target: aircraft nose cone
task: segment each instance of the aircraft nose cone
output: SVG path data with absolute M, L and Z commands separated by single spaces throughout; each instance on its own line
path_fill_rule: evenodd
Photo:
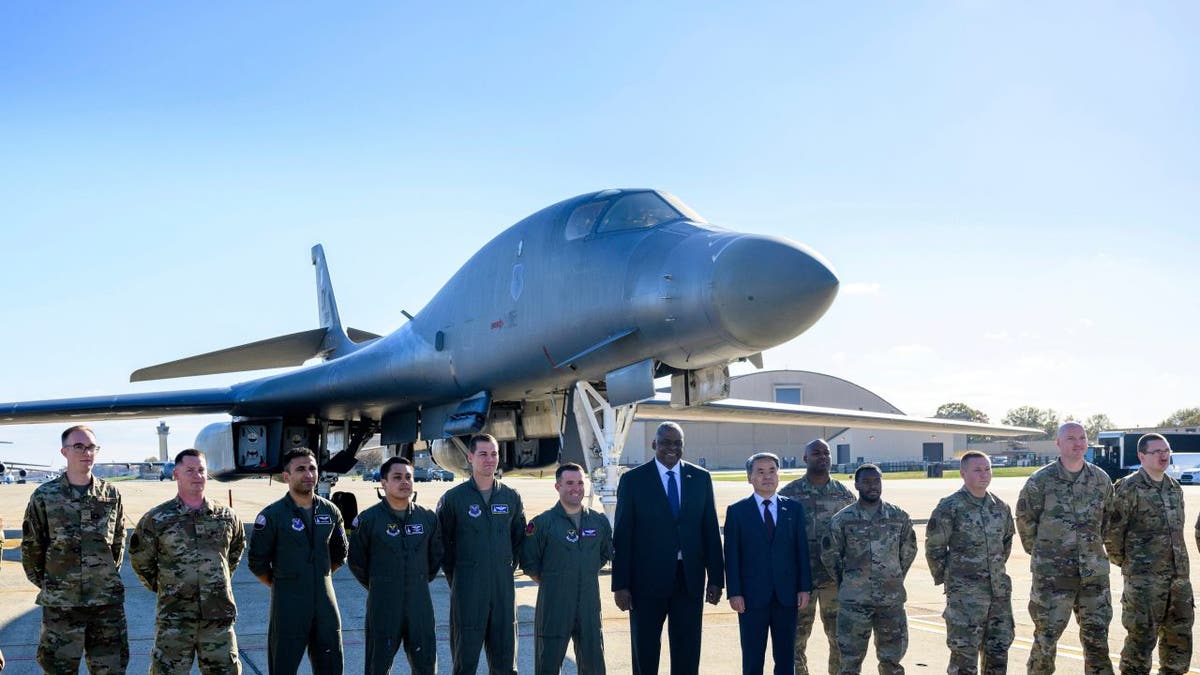
M 839 282 L 833 271 L 816 253 L 785 239 L 761 236 L 742 236 L 727 246 L 714 259 L 713 284 L 713 304 L 721 327 L 741 343 L 756 349 L 766 349 L 783 343 L 805 331 L 823 315 L 832 303 L 837 293 Z

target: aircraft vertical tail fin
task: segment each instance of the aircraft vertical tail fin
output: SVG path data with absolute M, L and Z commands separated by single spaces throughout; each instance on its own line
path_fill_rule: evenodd
M 311 249 L 311 259 L 315 269 L 320 327 L 326 330 L 319 351 L 327 358 L 335 358 L 354 351 L 359 346 L 350 339 L 342 325 L 322 245 L 318 244 Z

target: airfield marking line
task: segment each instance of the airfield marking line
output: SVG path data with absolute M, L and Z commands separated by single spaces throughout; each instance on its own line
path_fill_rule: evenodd
M 257 675 L 264 675 L 263 671 L 258 668 L 257 666 L 249 656 L 246 649 L 239 648 L 239 653 L 241 656 L 241 662 L 245 665 Z

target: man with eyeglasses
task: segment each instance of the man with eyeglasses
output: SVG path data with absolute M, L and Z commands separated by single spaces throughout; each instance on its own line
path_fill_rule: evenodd
M 1105 547 L 1110 561 L 1121 568 L 1124 581 L 1122 597 L 1122 622 L 1127 632 L 1120 663 L 1121 673 L 1150 673 L 1155 644 L 1159 647 L 1160 673 L 1185 673 L 1190 668 L 1194 617 L 1193 594 L 1189 578 L 1189 561 L 1184 538 L 1184 501 L 1180 482 L 1165 474 L 1170 462 L 1171 449 L 1163 435 L 1152 433 L 1141 436 L 1136 445 L 1141 468 L 1137 472 L 1119 480 L 1115 486 L 1112 507 L 1105 529 Z
M 207 470 L 205 454 L 195 449 L 186 449 L 176 454 L 173 474 L 177 489 L 176 497 L 151 509 L 141 519 L 130 538 L 131 566 L 144 585 L 157 595 L 156 635 L 152 655 L 153 673 L 189 673 L 195 659 L 204 675 L 240 673 L 234 624 L 237 613 L 230 580 L 246 545 L 243 524 L 232 509 L 215 503 L 205 495 Z
M 1112 484 L 1105 471 L 1084 459 L 1088 445 L 1085 429 L 1077 422 L 1068 422 L 1059 427 L 1056 443 L 1060 456 L 1057 461 L 1040 469 L 1029 478 L 1019 494 L 1016 509 L 1016 527 L 1025 551 L 1030 554 L 1033 580 L 1028 610 L 1035 626 L 1034 641 L 1027 663 L 1029 673 L 1054 673 L 1057 644 L 1074 611 L 1084 655 L 1084 673 L 1110 675 L 1114 671 L 1108 655 L 1108 632 L 1112 614 L 1108 561 L 1103 544 L 1103 524 L 1111 504 Z
M 121 496 L 114 486 L 91 474 L 98 448 L 93 430 L 85 426 L 73 426 L 63 431 L 61 452 L 68 464 L 61 478 L 41 485 L 31 494 L 22 525 L 22 562 L 27 578 L 41 589 L 35 602 L 42 607 L 42 626 L 36 661 L 46 673 L 76 673 L 85 654 L 89 673 L 124 673 L 130 658 L 124 605 L 124 587 L 118 575 L 125 544 L 124 516 Z

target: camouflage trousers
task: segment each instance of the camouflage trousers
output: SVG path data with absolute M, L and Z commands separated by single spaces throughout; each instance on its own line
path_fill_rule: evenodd
M 841 602 L 837 615 L 837 640 L 840 653 L 839 675 L 858 675 L 861 671 L 869 640 L 873 631 L 879 675 L 897 675 L 905 672 L 900 662 L 907 650 L 908 642 L 907 620 L 903 604 L 887 605 L 867 605 Z
M 1011 596 L 994 597 L 989 593 L 956 592 L 948 593 L 946 608 L 943 614 L 947 629 L 947 643 L 951 656 L 947 672 L 953 674 L 967 674 L 1004 675 L 1007 671 L 1008 651 L 1015 638 L 1015 631 Z
M 1194 619 L 1193 592 L 1188 578 L 1154 577 L 1150 576 L 1132 577 L 1126 576 L 1122 600 L 1122 622 L 1128 634 L 1121 653 L 1120 670 L 1122 674 L 1147 674 L 1151 672 L 1152 655 L 1157 641 L 1161 675 L 1172 675 L 1187 672 L 1190 666 L 1192 647 L 1192 630 Z
M 1054 672 L 1057 641 L 1063 633 L 1073 610 L 1080 629 L 1080 639 L 1084 654 L 1084 672 L 1090 675 L 1111 675 L 1113 670 L 1108 651 L 1108 629 L 1113 614 L 1108 576 L 1089 578 L 1083 581 L 1078 577 L 1034 576 L 1029 607 L 1029 611 L 1035 626 L 1034 639 L 1027 665 L 1028 674 L 1041 675 Z
M 125 673 L 130 658 L 126 619 L 123 604 L 88 607 L 42 607 L 42 626 L 37 655 L 37 661 L 45 673 L 75 675 L 79 670 L 80 659 L 86 655 L 87 670 L 90 674 Z
M 838 591 L 836 582 L 830 582 L 817 587 L 813 590 L 809 604 L 803 609 L 798 610 L 794 660 L 794 675 L 808 675 L 809 671 L 806 651 L 808 642 L 816 618 L 818 603 L 820 606 L 820 617 L 829 647 L 828 667 L 830 675 L 836 675 L 840 666 L 840 655 L 837 643 L 837 616 L 838 608 L 837 595 Z
M 200 672 L 206 675 L 236 675 L 241 672 L 232 620 L 208 620 L 172 617 L 160 615 L 158 619 L 150 672 L 155 675 L 185 675 L 191 672 L 193 662 L 198 656 Z

